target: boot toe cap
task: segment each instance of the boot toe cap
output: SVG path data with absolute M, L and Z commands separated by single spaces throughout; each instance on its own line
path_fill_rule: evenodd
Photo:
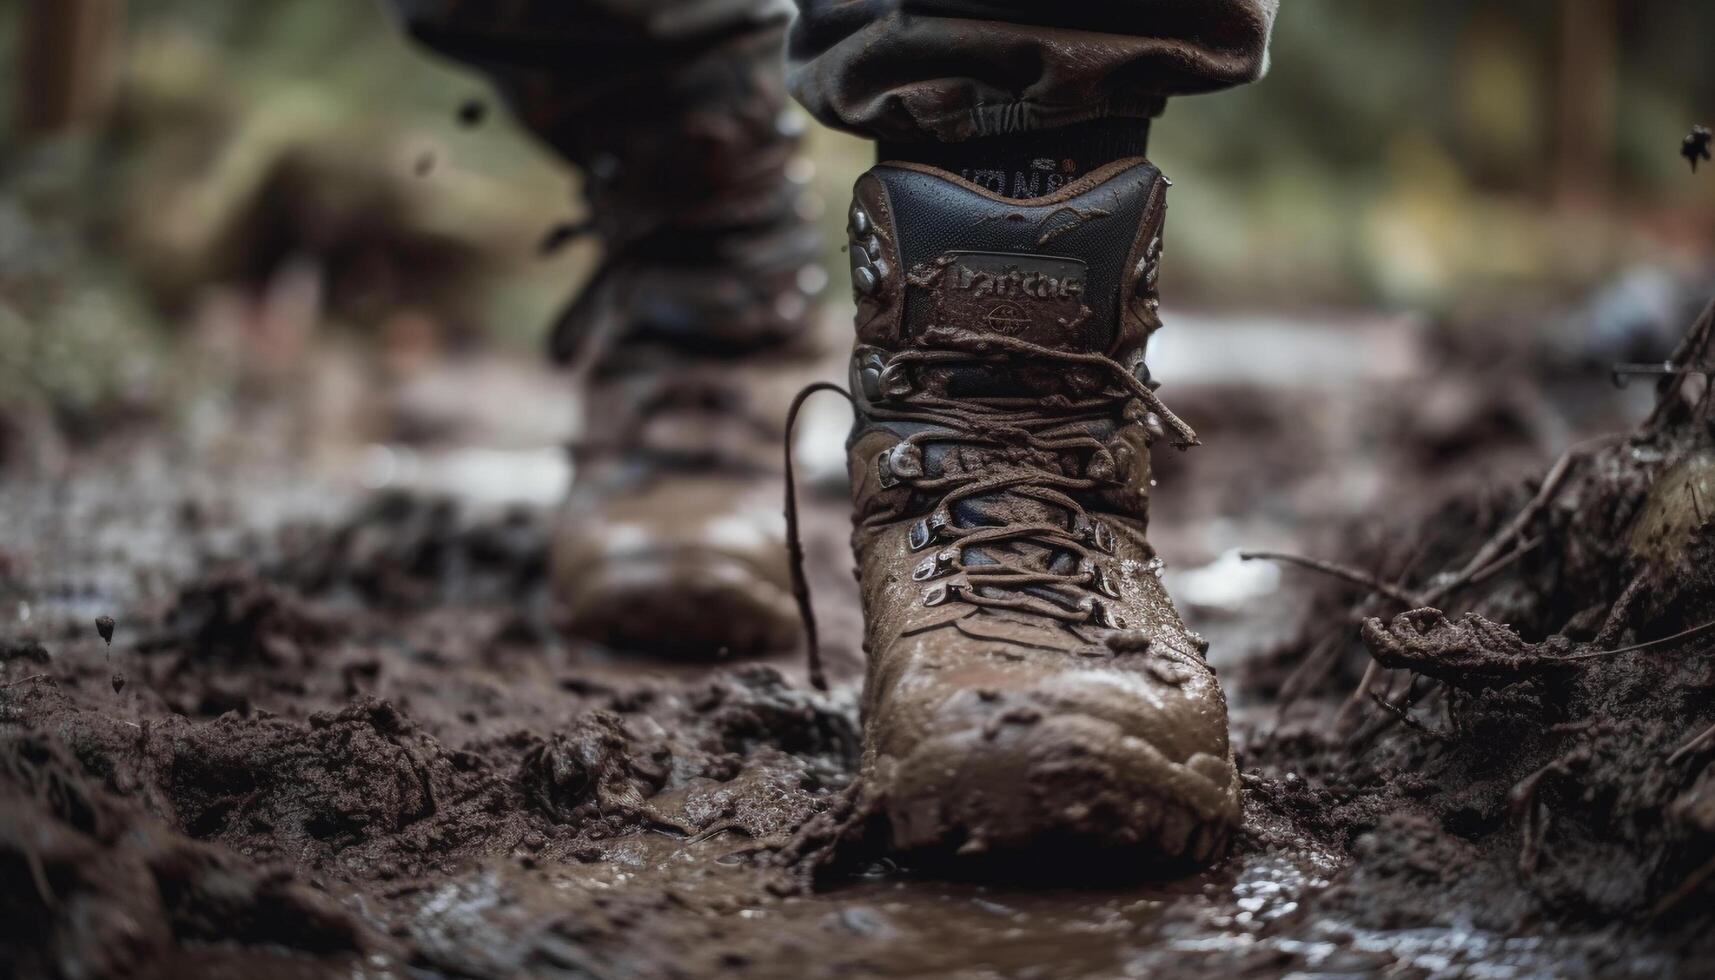
M 1108 858 L 1124 850 L 1123 865 L 1140 869 L 1162 865 L 1200 866 L 1219 856 L 1240 820 L 1237 777 L 1227 740 L 1225 704 L 1207 673 L 1172 684 L 1146 674 L 1110 668 L 1032 671 L 1015 669 L 940 672 L 902 680 L 872 724 L 892 837 L 897 848 L 997 857 L 1027 851 L 1094 852 Z
M 574 492 L 557 521 L 550 557 L 554 589 L 570 633 L 616 651 L 688 659 L 751 656 L 791 649 L 797 644 L 801 627 L 792 594 L 776 501 L 750 478 L 704 477 L 653 481 L 625 492 L 594 487 Z
M 574 635 L 614 650 L 681 658 L 713 659 L 730 656 L 753 656 L 792 648 L 797 643 L 800 626 L 792 596 L 742 563 L 717 554 L 694 553 L 610 561 L 582 572 L 574 586 L 561 591 L 567 627 Z

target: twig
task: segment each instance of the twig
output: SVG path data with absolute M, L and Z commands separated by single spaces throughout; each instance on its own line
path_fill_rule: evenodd
M 1541 535 L 1527 541 L 1501 558 L 1497 559 L 1474 574 L 1462 584 L 1462 587 L 1470 587 L 1482 583 L 1510 566 L 1541 545 L 1544 539 Z
M 735 820 L 726 820 L 715 824 L 703 830 L 684 838 L 684 844 L 691 845 L 701 843 L 727 832 L 736 832 L 753 839 L 757 836 L 748 828 L 742 825 Z
M 7 688 L 17 685 L 49 677 L 49 673 L 37 673 L 7 683 L 0 686 L 0 689 Z
M 1241 560 L 1269 560 L 1303 567 L 1365 587 L 1408 608 L 1418 608 L 1430 604 L 1399 587 L 1383 582 L 1377 577 L 1350 567 L 1303 556 L 1277 552 L 1248 551 L 1239 553 Z M 1336 729 L 1344 728 L 1353 711 L 1362 703 L 1380 672 L 1381 666 L 1372 659 L 1356 688 L 1342 705 L 1335 718 Z
M 1705 307 L 1672 354 L 1668 363 L 1677 366 L 1701 359 L 1708 345 L 1711 332 L 1715 327 L 1715 298 Z M 1687 375 L 1681 371 L 1665 378 L 1658 384 L 1656 404 L 1642 426 L 1647 429 L 1653 429 L 1659 422 L 1666 409 L 1677 397 Z
M 1358 685 L 1343 703 L 1336 715 L 1334 723 L 1336 730 L 1342 730 L 1346 728 L 1349 718 L 1363 702 L 1365 695 L 1374 696 L 1369 693 L 1382 669 L 1380 663 L 1372 658 L 1367 665 Z
M 1370 699 L 1385 710 L 1399 722 L 1404 724 L 1409 728 L 1435 740 L 1443 741 L 1448 737 L 1443 733 L 1429 728 L 1409 715 L 1409 704 L 1403 706 L 1394 703 L 1376 694 L 1371 693 Z
M 35 849 L 26 847 L 23 856 L 35 887 L 44 905 L 51 910 L 57 910 L 58 906 L 57 897 L 48 879 L 39 854 Z
M 1715 743 L 1715 724 L 1711 726 L 1682 746 L 1669 756 L 1666 761 L 1669 766 L 1675 764 L 1683 758 L 1708 746 Z
M 1270 560 L 1307 568 L 1362 586 L 1402 604 L 1408 608 L 1419 608 L 1430 603 L 1423 602 L 1421 598 L 1380 580 L 1374 576 L 1351 567 L 1307 557 L 1284 553 L 1259 551 L 1243 551 L 1239 557 L 1243 560 Z
M 1368 731 L 1356 733 L 1348 741 L 1348 747 L 1355 751 L 1360 750 L 1384 733 L 1397 721 L 1402 720 L 1396 715 L 1391 713 Z M 1419 682 L 1425 679 L 1423 675 L 1412 674 L 1401 702 L 1393 706 L 1407 712 L 1415 707 L 1423 698 L 1434 690 L 1433 686 L 1419 690 Z M 1435 736 L 1444 740 L 1446 736 L 1431 731 Z
M 1569 655 L 1562 659 L 1573 661 L 1592 659 L 1639 651 L 1667 644 L 1715 630 L 1715 619 L 1668 636 L 1611 650 L 1601 650 Z
M 1334 633 L 1329 633 L 1299 663 L 1281 684 L 1276 713 L 1277 724 L 1284 719 L 1286 710 L 1300 699 L 1308 688 L 1332 671 L 1342 637 Z
M 1715 859 L 1712 859 L 1686 877 L 1683 882 L 1657 904 L 1653 911 L 1654 915 L 1659 916 L 1671 910 L 1679 904 L 1715 873 Z
M 1425 596 L 1425 605 L 1433 605 L 1448 593 L 1464 585 L 1478 573 L 1495 561 L 1505 547 L 1521 534 L 1554 497 L 1570 471 L 1573 462 L 1591 450 L 1616 441 L 1616 436 L 1605 436 L 1576 444 L 1566 450 L 1550 469 L 1537 493 L 1501 531 L 1488 540 L 1453 578 L 1432 588 Z
M 1522 823 L 1518 866 L 1520 873 L 1528 875 L 1535 870 L 1539 860 L 1542 842 L 1546 835 L 1548 822 L 1552 815 L 1537 803 L 1536 797 L 1537 787 L 1550 771 L 1564 772 L 1561 760 L 1557 759 L 1537 770 L 1515 785 L 1509 793 L 1511 802 Z
M 1646 567 L 1626 586 L 1610 608 L 1603 624 L 1598 630 L 1592 642 L 1598 646 L 1606 646 L 1614 642 L 1630 620 L 1633 607 L 1646 592 L 1652 571 Z

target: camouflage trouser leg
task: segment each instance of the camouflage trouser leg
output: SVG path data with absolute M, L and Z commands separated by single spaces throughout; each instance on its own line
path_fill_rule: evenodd
M 1267 43 L 1279 0 L 800 0 L 800 17 L 791 31 L 789 85 L 793 95 L 821 122 L 887 141 L 958 140 L 1066 125 L 1105 116 L 1149 118 L 1159 113 L 1168 96 L 1212 90 L 1252 80 L 1265 71 Z

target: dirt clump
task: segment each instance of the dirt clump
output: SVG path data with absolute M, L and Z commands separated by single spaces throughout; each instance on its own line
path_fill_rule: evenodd
M 302 883 L 286 870 L 262 870 L 225 848 L 190 841 L 153 821 L 132 802 L 120 800 L 93 781 L 68 747 L 45 734 L 7 735 L 0 747 L 0 864 L 10 885 L 0 893 L 0 969 L 8 975 L 117 976 L 167 970 L 170 962 L 188 968 L 216 943 L 227 951 L 250 950 L 254 961 L 303 958 L 325 961 L 330 969 L 369 951 L 384 956 L 390 945 L 329 897 Z
M 517 779 L 529 803 L 556 823 L 576 824 L 605 814 L 638 815 L 645 810 L 645 800 L 665 786 L 672 758 L 671 749 L 662 742 L 634 753 L 633 739 L 619 717 L 609 712 L 598 711 L 584 717 L 571 732 L 554 732 L 545 738 L 536 738 L 521 760 Z

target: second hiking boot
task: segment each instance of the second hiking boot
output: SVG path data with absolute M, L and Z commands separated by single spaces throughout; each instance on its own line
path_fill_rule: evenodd
M 1132 869 L 1201 866 L 1221 855 L 1240 820 L 1239 784 L 1228 740 L 1225 700 L 1204 657 L 1207 644 L 1183 625 L 1159 578 L 1161 563 L 1146 540 L 1151 444 L 1193 445 L 1196 436 L 1158 401 L 1143 358 L 1146 341 L 1159 324 L 1155 288 L 1167 181 L 1146 159 L 1117 160 L 1043 198 L 1009 200 L 946 172 L 906 163 L 880 165 L 859 178 L 848 220 L 858 330 L 850 378 L 858 416 L 849 446 L 856 554 L 866 623 L 865 777 L 883 804 L 891 846 L 902 852 L 1000 858 L 1086 851 L 1113 856 Z

